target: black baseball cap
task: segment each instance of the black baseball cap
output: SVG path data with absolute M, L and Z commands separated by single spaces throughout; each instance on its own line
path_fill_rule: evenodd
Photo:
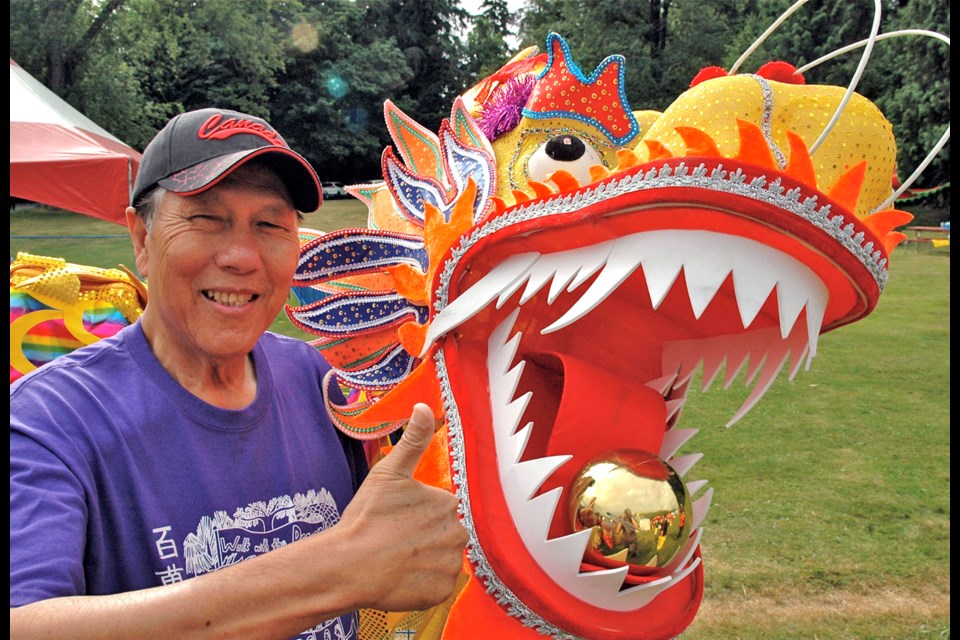
M 276 130 L 262 118 L 226 109 L 206 108 L 180 114 L 171 119 L 147 146 L 143 153 L 134 186 L 133 203 L 137 203 L 142 196 L 157 186 L 184 196 L 194 195 L 212 187 L 232 171 L 253 158 L 261 158 L 268 162 L 287 186 L 296 209 L 302 212 L 312 212 L 320 206 L 322 199 L 320 183 L 316 172 L 307 160 L 292 150 Z

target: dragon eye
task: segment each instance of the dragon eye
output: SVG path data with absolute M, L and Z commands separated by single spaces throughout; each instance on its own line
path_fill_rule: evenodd
M 601 163 L 600 155 L 588 144 L 574 135 L 564 134 L 552 138 L 537 149 L 528 160 L 528 172 L 530 180 L 544 181 L 555 171 L 563 169 L 578 179 L 581 185 L 590 183 L 589 167 Z

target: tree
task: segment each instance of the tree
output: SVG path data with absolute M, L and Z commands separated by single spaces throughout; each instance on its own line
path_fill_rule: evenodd
M 433 130 L 438 129 L 441 120 L 449 116 L 454 98 L 467 88 L 470 81 L 464 68 L 464 46 L 457 35 L 465 30 L 467 13 L 453 0 L 381 0 L 370 3 L 368 11 L 373 32 L 381 38 L 394 37 L 412 74 L 406 85 L 393 96 L 394 101 L 419 123 Z
M 11 54 L 16 40 L 19 54 L 23 54 L 23 61 L 18 63 L 36 70 L 35 76 L 56 94 L 63 96 L 68 87 L 72 87 L 83 74 L 94 44 L 113 14 L 127 0 L 108 0 L 102 3 L 86 2 L 82 0 L 72 0 L 56 3 L 39 3 L 26 0 L 11 0 Z M 45 28 L 41 30 L 34 29 L 41 23 Z
M 380 37 L 378 27 L 373 21 L 370 8 L 349 0 L 328 0 L 307 11 L 293 28 L 297 34 L 287 52 L 288 61 L 277 88 L 270 95 L 271 120 L 287 137 L 288 142 L 304 152 L 325 179 L 353 182 L 379 177 L 380 172 L 380 155 L 389 138 L 382 115 L 382 105 L 385 99 L 402 92 L 413 75 L 404 55 L 393 37 Z
M 499 69 L 511 57 L 506 38 L 510 33 L 512 18 L 506 0 L 483 0 L 479 16 L 473 17 L 473 27 L 468 34 L 466 44 L 467 61 L 466 68 L 470 84 L 476 83 Z

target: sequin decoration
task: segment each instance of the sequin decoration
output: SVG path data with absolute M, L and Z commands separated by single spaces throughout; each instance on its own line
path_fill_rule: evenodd
M 568 44 L 558 34 L 549 34 L 546 45 L 549 53 L 547 66 L 539 77 L 523 115 L 530 118 L 566 118 L 586 123 L 596 127 L 614 144 L 626 145 L 639 134 L 640 128 L 630 108 L 625 91 L 624 60 L 622 56 L 612 55 L 603 60 L 591 76 L 587 79 L 573 61 Z
M 399 264 L 408 264 L 425 271 L 429 262 L 422 238 L 388 231 L 365 229 L 344 229 L 313 240 L 302 246 L 294 281 L 298 286 L 308 286 L 333 278 L 375 272 Z

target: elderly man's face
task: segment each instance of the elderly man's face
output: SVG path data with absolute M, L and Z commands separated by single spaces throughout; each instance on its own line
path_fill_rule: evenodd
M 147 278 L 150 296 L 143 323 L 154 349 L 175 349 L 179 358 L 227 358 L 248 354 L 258 338 L 276 318 L 286 299 L 299 256 L 298 217 L 283 182 L 270 170 L 254 163 L 238 168 L 217 185 L 196 196 L 184 197 L 166 193 L 137 256 L 137 266 Z

